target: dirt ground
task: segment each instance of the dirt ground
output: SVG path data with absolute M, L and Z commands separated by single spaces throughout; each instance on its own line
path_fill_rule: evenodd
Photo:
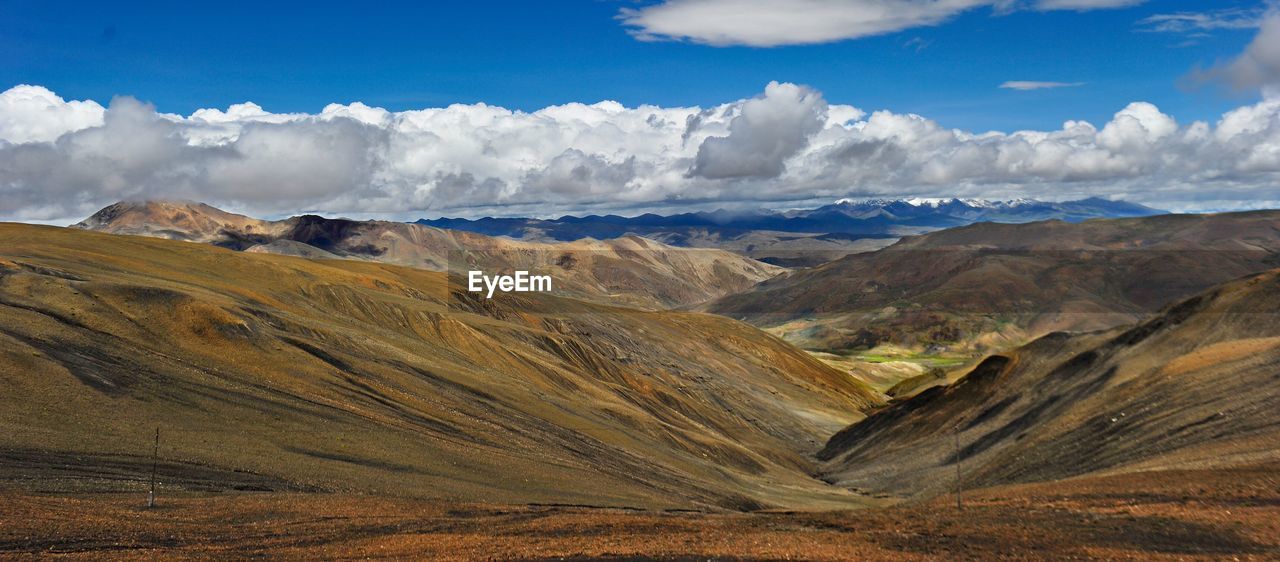
M 562 506 L 509 506 L 441 503 L 428 500 L 325 494 L 243 493 L 162 495 L 158 507 L 148 510 L 138 494 L 48 495 L 23 491 L 0 492 L 0 559 L 74 558 L 79 559 L 214 559 L 257 557 L 304 559 L 639 559 L 817 560 L 1014 559 L 1280 559 L 1280 470 L 1273 466 L 1250 469 L 1160 472 L 970 491 L 958 512 L 951 497 L 924 503 L 858 511 L 807 513 L 709 513 L 636 511 Z

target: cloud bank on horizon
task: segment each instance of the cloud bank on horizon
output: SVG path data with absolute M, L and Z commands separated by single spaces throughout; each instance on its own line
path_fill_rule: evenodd
M 1172 210 L 1280 207 L 1280 15 L 1271 13 L 1243 54 L 1196 75 L 1237 88 L 1263 88 L 1262 100 L 1224 113 L 1216 122 L 1180 123 L 1149 102 L 1131 102 L 1100 126 L 1076 120 L 1049 131 L 977 132 L 945 128 L 924 116 L 861 109 L 827 101 L 821 92 L 802 85 L 772 82 L 758 96 L 707 107 L 625 107 L 615 102 L 573 103 L 526 113 L 483 104 L 394 112 L 360 103 L 331 104 L 316 114 L 268 112 L 252 102 L 196 111 L 186 116 L 163 113 L 131 97 L 116 97 L 106 107 L 94 101 L 68 101 L 41 86 L 19 85 L 0 93 L 0 220 L 74 221 L 118 199 L 193 199 L 261 215 L 314 211 L 335 214 L 399 216 L 549 215 L 570 212 L 634 211 L 692 206 L 738 208 L 780 207 L 850 197 L 947 197 L 1064 199 L 1097 196 L 1122 198 Z M 1107 4 L 1060 0 L 1043 6 Z
M 78 218 L 116 200 L 154 198 L 198 200 L 264 214 L 316 210 L 332 213 L 403 213 L 475 215 L 497 212 L 539 215 L 586 210 L 641 209 L 704 202 L 720 206 L 762 206 L 854 196 L 1025 197 L 1056 199 L 1097 195 L 1123 198 L 1170 208 L 1243 208 L 1277 204 L 1280 193 L 1280 95 L 1227 112 L 1218 122 L 1180 124 L 1150 103 L 1132 102 L 1101 126 L 1070 120 L 1057 130 L 979 133 L 945 128 L 925 117 L 830 104 L 817 90 L 793 84 L 771 82 L 759 96 L 706 108 L 625 107 L 614 102 L 554 106 L 528 113 L 479 104 L 393 113 L 359 103 L 330 105 L 317 114 L 274 114 L 250 103 L 197 111 L 187 116 L 164 114 L 130 97 L 116 97 L 106 108 L 92 101 L 66 101 L 41 86 L 16 86 L 0 94 L 0 216 L 24 221 Z

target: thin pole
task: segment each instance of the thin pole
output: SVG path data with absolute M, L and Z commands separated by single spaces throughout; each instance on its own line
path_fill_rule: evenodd
M 955 480 L 955 492 L 956 506 L 958 511 L 963 509 L 962 505 L 961 484 L 961 477 L 959 437 L 960 426 L 956 425 L 954 432 L 954 449 L 955 469 L 956 473 Z
M 150 489 L 148 497 L 148 508 L 154 507 L 155 501 L 156 478 L 158 459 L 158 450 L 160 434 L 160 430 L 158 426 L 155 431 L 155 436 L 153 452 L 153 461 L 150 482 Z

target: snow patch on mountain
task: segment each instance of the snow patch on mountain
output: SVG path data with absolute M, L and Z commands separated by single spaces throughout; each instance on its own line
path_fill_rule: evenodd
M 1018 198 L 1006 200 L 996 200 L 969 198 L 937 198 L 914 197 L 901 199 L 867 198 L 843 198 L 836 201 L 836 205 L 860 207 L 864 208 L 877 207 L 887 207 L 893 205 L 908 205 L 919 208 L 926 207 L 935 209 L 946 206 L 961 205 L 977 209 L 1012 208 L 1041 204 L 1041 201 L 1027 198 Z

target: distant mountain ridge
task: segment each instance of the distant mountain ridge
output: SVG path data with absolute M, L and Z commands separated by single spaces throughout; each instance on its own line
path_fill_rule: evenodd
M 1002 201 L 977 199 L 912 199 L 843 199 L 814 209 L 740 212 L 721 210 L 663 215 L 648 213 L 633 217 L 610 215 L 564 216 L 554 219 L 510 218 L 487 217 L 478 219 L 448 218 L 416 220 L 416 224 L 526 240 L 571 241 L 587 238 L 608 239 L 629 235 L 645 236 L 674 246 L 727 249 L 760 260 L 786 266 L 812 266 L 854 253 L 876 250 L 891 243 L 899 237 L 981 222 L 1021 223 L 1055 219 L 1073 223 L 1096 218 L 1126 218 L 1166 214 L 1162 211 L 1134 203 L 1096 198 L 1059 202 L 1018 199 Z
M 886 214 L 902 219 L 924 218 L 933 219 L 944 216 L 975 222 L 1001 222 L 1016 223 L 1056 219 L 1068 222 L 1078 222 L 1094 218 L 1122 218 L 1148 216 L 1166 213 L 1160 210 L 1134 203 L 1094 197 L 1075 201 L 1049 202 L 1024 198 L 1001 200 L 947 198 L 869 199 L 864 200 L 842 199 L 831 205 L 822 207 L 806 214 L 812 215 L 821 212 L 834 212 L 856 217 L 861 213 Z
M 460 218 L 420 219 L 417 224 L 495 235 L 522 238 L 533 228 L 556 240 L 574 240 L 585 237 L 610 238 L 630 234 L 646 235 L 645 230 L 678 227 L 701 227 L 729 231 L 765 230 L 796 233 L 855 234 L 869 237 L 908 234 L 895 230 L 895 226 L 944 228 L 986 221 L 1015 223 L 1054 219 L 1075 222 L 1096 218 L 1120 218 L 1159 215 L 1167 212 L 1134 203 L 1096 198 L 1062 202 L 1047 202 L 1030 199 L 996 200 L 950 198 L 946 199 L 845 199 L 813 209 L 776 212 L 764 211 L 738 212 L 720 210 L 677 214 L 667 216 L 648 213 L 633 217 L 614 215 L 563 216 L 556 219 L 498 218 L 464 219 Z

